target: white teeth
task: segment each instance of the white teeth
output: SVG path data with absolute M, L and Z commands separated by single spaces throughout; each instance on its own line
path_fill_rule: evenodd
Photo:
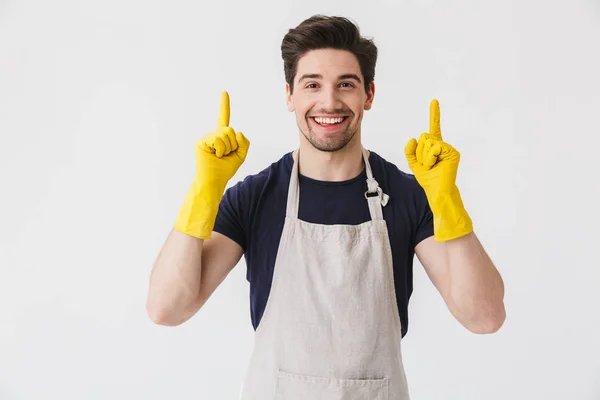
M 325 118 L 317 117 L 313 119 L 320 124 L 336 124 L 341 122 L 345 119 L 343 117 L 331 118 Z

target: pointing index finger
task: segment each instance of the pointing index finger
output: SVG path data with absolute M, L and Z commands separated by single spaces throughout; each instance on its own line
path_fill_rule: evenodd
M 229 96 L 227 91 L 222 92 L 220 110 L 218 125 L 220 127 L 225 127 L 229 126 L 230 120 L 230 101 Z
M 439 104 L 438 100 L 435 99 L 430 102 L 430 121 L 429 134 L 441 140 L 442 136 L 440 122 L 440 113 Z

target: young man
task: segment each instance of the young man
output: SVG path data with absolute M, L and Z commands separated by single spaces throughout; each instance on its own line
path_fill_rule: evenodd
M 402 361 L 401 340 L 408 327 L 407 305 L 412 291 L 412 264 L 415 253 L 456 319 L 473 333 L 492 333 L 499 329 L 505 319 L 503 281 L 476 237 L 455 182 L 460 153 L 442 140 L 437 100 L 431 103 L 429 132 L 409 141 L 404 151 L 413 174 L 407 174 L 372 151 L 365 150 L 361 144 L 361 123 L 364 111 L 371 108 L 375 94 L 374 77 L 377 49 L 373 42 L 360 36 L 358 28 L 345 18 L 314 16 L 288 32 L 282 42 L 288 109 L 296 114 L 300 143 L 298 150 L 286 154 L 260 173 L 248 177 L 226 191 L 226 185 L 244 161 L 250 145 L 246 137 L 229 126 L 229 97 L 223 94 L 218 128 L 197 142 L 197 175 L 152 271 L 147 308 L 152 321 L 165 325 L 180 325 L 198 311 L 244 254 L 251 295 L 251 315 L 256 334 L 255 346 L 242 393 L 242 400 L 289 399 L 409 399 Z

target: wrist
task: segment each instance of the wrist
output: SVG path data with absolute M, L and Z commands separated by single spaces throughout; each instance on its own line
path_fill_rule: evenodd
M 203 184 L 194 181 L 186 196 L 185 200 L 180 208 L 174 228 L 183 233 L 202 239 L 206 239 L 210 238 L 216 219 L 220 202 L 225 189 L 225 185 Z
M 458 189 L 457 188 L 450 192 L 441 196 L 436 199 L 435 207 L 431 207 L 434 218 L 434 236 L 437 241 L 447 241 L 461 237 L 473 232 L 473 223 L 468 213 L 465 208 Z

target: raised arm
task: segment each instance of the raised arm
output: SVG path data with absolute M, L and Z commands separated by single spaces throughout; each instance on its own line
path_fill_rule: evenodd
M 506 316 L 504 304 L 504 282 L 474 232 L 472 221 L 464 206 L 456 183 L 456 179 L 460 156 L 459 152 L 443 140 L 440 125 L 439 103 L 435 99 L 430 105 L 430 128 L 428 133 L 423 133 L 419 140 L 411 139 L 405 149 L 407 160 L 417 180 L 424 190 L 433 215 L 434 225 L 434 238 L 425 239 L 417 245 L 415 251 L 431 280 L 440 293 L 454 316 L 461 324 L 474 333 L 494 333 L 504 324 Z
M 202 306 L 227 275 L 239 261 L 242 255 L 242 249 L 235 241 L 212 231 L 214 226 L 219 206 L 227 184 L 245 160 L 250 144 L 240 131 L 236 133 L 229 125 L 230 108 L 228 95 L 225 91 L 222 96 L 220 114 L 216 130 L 206 135 L 196 143 L 196 173 L 190 189 L 180 210 L 174 226 L 160 252 L 152 269 L 146 307 L 149 317 L 157 324 L 172 326 L 179 325 L 193 316 Z

